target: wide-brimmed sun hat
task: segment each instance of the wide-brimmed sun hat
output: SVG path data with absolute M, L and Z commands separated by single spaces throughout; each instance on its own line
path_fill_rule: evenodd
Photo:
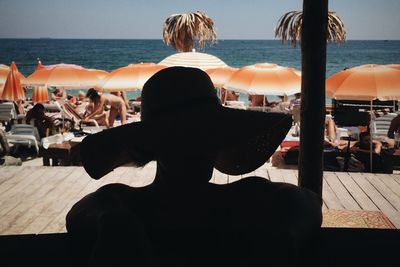
M 157 160 L 161 150 L 164 156 L 176 149 L 189 154 L 210 150 L 217 154 L 214 167 L 223 173 L 231 175 L 238 175 L 251 172 L 263 165 L 275 151 L 286 135 L 292 124 L 291 116 L 283 113 L 269 113 L 228 108 L 221 105 L 210 77 L 200 69 L 180 67 L 171 67 L 159 71 L 149 79 L 143 87 L 141 107 L 141 121 L 124 125 L 103 131 L 86 137 L 81 144 L 81 157 L 83 166 L 91 177 L 98 179 L 119 166 L 129 163 L 140 166 L 151 160 Z

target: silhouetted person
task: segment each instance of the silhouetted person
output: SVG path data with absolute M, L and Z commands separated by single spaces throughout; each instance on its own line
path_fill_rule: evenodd
M 390 126 L 388 130 L 387 136 L 390 138 L 394 139 L 396 132 L 399 136 L 400 134 L 400 114 L 393 118 L 390 124 Z
M 268 263 L 268 257 L 276 257 L 275 251 L 286 255 L 302 246 L 306 246 L 303 242 L 315 231 L 319 229 L 321 222 L 321 200 L 312 192 L 289 184 L 272 182 L 260 177 L 249 177 L 230 184 L 220 185 L 210 183 L 214 167 L 227 175 L 238 175 L 251 172 L 262 166 L 274 152 L 290 128 L 292 121 L 290 116 L 280 113 L 266 113 L 226 108 L 221 105 L 208 74 L 198 69 L 178 67 L 171 67 L 158 72 L 147 81 L 142 92 L 141 122 L 121 126 L 86 137 L 81 144 L 81 156 L 83 165 L 90 176 L 99 179 L 117 167 L 132 162 L 139 167 L 153 160 L 157 162 L 157 171 L 153 182 L 147 186 L 135 188 L 122 184 L 109 184 L 86 196 L 73 206 L 67 216 L 67 231 L 82 244 L 86 244 L 90 257 L 90 263 L 94 266 L 236 266 L 244 257 L 248 260 L 241 266 L 255 266 L 254 262 Z M 273 250 L 263 250 L 262 245 L 270 244 Z M 283 247 L 274 241 L 285 240 Z M 291 259 L 283 256 L 282 261 Z
M 52 118 L 46 115 L 45 114 L 45 108 L 43 104 L 39 103 L 37 103 L 27 112 L 26 117 L 26 123 L 29 124 L 33 124 L 38 130 L 38 131 L 40 138 L 46 137 L 48 133 L 51 136 L 54 125 L 54 122 Z
M 383 172 L 383 164 L 381 154 L 382 147 L 382 143 L 378 140 L 373 140 L 369 132 L 362 132 L 359 136 L 359 141 L 355 143 L 351 149 L 351 151 L 359 161 L 363 163 L 365 172 L 371 172 L 371 152 L 372 154 L 372 172 Z M 372 152 L 370 151 L 372 147 Z

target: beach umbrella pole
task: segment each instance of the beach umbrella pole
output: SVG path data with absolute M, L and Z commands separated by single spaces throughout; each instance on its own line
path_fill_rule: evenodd
M 265 107 L 266 103 L 265 98 L 266 98 L 264 94 L 263 96 L 263 112 L 265 112 Z
M 373 100 L 371 100 L 370 103 L 370 120 L 369 124 L 370 132 L 370 171 L 372 174 L 373 164 L 373 155 L 372 157 L 373 151 L 373 138 L 371 130 L 372 126 L 372 117 L 373 109 L 372 111 L 373 105 Z

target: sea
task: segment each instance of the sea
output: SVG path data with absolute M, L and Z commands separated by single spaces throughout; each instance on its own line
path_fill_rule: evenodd
M 14 60 L 20 72 L 25 76 L 29 76 L 35 69 L 39 58 L 44 65 L 63 63 L 76 64 L 88 68 L 100 69 L 110 71 L 132 63 L 149 62 L 157 63 L 176 52 L 172 47 L 168 46 L 160 39 L 149 40 L 124 39 L 56 39 L 42 38 L 44 39 L 0 39 L 0 64 L 8 65 Z M 218 57 L 230 66 L 237 67 L 266 62 L 294 68 L 301 70 L 301 51 L 300 46 L 294 48 L 288 44 L 283 45 L 280 40 L 219 40 L 216 44 L 197 51 L 211 54 Z M 345 68 L 366 64 L 400 64 L 400 40 L 349 40 L 342 44 L 328 43 L 327 48 L 327 65 L 326 78 Z M 128 92 L 128 98 L 132 99 L 140 95 L 140 91 Z M 76 94 L 78 90 L 71 90 L 69 94 Z M 241 95 L 242 100 L 247 99 L 247 96 Z

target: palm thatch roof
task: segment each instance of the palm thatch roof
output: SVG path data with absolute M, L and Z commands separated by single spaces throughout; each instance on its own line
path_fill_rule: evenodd
M 297 41 L 299 41 L 301 37 L 302 22 L 303 16 L 302 11 L 290 11 L 282 16 L 279 20 L 276 27 L 275 32 L 275 37 L 281 38 L 283 44 L 290 39 L 292 46 L 296 47 Z M 337 16 L 335 12 L 329 11 L 328 14 L 328 18 L 327 41 L 332 42 L 341 43 L 346 40 L 346 30 L 343 21 Z
M 165 20 L 163 27 L 163 41 L 168 45 L 172 45 L 178 52 L 190 52 L 195 47 L 196 43 L 200 49 L 205 47 L 207 40 L 213 45 L 216 41 L 216 33 L 214 29 L 214 21 L 201 11 L 194 12 L 172 15 Z

